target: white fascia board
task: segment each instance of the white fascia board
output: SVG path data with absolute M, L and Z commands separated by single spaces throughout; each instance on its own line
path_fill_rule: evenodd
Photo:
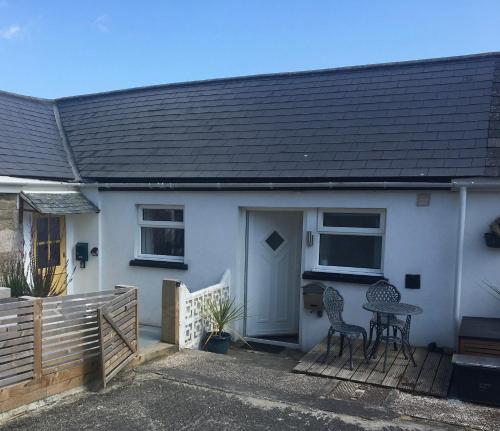
M 61 181 L 39 180 L 5 176 L 0 176 L 0 193 L 10 193 L 17 194 L 22 191 L 27 192 L 47 192 L 52 191 L 56 192 L 67 191 L 75 191 L 79 190 L 79 183 L 73 183 Z

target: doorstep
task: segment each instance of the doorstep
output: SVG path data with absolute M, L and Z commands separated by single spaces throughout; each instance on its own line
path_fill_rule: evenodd
M 172 355 L 180 351 L 177 345 L 160 342 L 143 349 L 139 349 L 137 353 L 135 358 L 127 365 L 126 369 L 132 369 L 144 363 Z

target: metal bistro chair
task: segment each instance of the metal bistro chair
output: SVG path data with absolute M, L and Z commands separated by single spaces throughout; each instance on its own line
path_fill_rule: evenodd
M 348 324 L 344 322 L 342 315 L 344 307 L 344 300 L 341 294 L 334 288 L 330 286 L 325 288 L 323 296 L 323 303 L 331 325 L 328 332 L 327 347 L 327 351 L 322 361 L 325 362 L 329 355 L 332 335 L 337 331 L 340 335 L 340 346 L 339 357 L 342 356 L 343 350 L 344 338 L 347 338 L 349 346 L 349 361 L 350 369 L 353 370 L 352 361 L 352 339 L 356 339 L 361 334 L 363 338 L 363 351 L 366 362 L 367 360 L 366 343 L 367 335 L 365 329 L 360 326 Z
M 399 291 L 396 287 L 385 280 L 380 280 L 368 288 L 366 295 L 367 301 L 372 303 L 375 302 L 395 302 L 399 303 L 401 300 L 401 295 Z M 402 328 L 405 326 L 405 322 L 401 321 L 393 314 L 381 314 L 381 323 L 382 327 L 392 326 L 394 338 L 396 337 L 398 328 Z M 368 343 L 368 347 L 372 343 L 373 331 L 377 324 L 377 316 L 374 312 L 370 322 L 370 331 Z M 397 350 L 396 342 L 394 342 L 394 350 Z

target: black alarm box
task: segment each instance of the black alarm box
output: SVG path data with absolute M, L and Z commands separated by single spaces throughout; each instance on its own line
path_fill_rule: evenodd
M 420 289 L 421 282 L 420 279 L 421 279 L 420 274 L 406 274 L 405 279 L 405 288 L 408 289 Z

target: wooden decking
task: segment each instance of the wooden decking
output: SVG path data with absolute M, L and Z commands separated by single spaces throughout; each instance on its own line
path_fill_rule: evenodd
M 353 369 L 349 370 L 349 355 L 347 346 L 344 347 L 344 354 L 338 358 L 339 344 L 336 339 L 326 361 L 322 362 L 326 349 L 326 341 L 323 340 L 304 356 L 292 372 L 352 381 L 399 389 L 405 391 L 440 397 L 447 397 L 452 371 L 451 356 L 433 352 L 429 352 L 423 347 L 414 348 L 413 354 L 417 365 L 415 368 L 410 360 L 406 360 L 401 350 L 396 351 L 390 346 L 388 353 L 387 363 L 385 372 L 382 372 L 383 364 L 383 355 L 384 343 L 380 346 L 378 356 L 367 363 L 364 359 L 360 340 L 353 345 Z

